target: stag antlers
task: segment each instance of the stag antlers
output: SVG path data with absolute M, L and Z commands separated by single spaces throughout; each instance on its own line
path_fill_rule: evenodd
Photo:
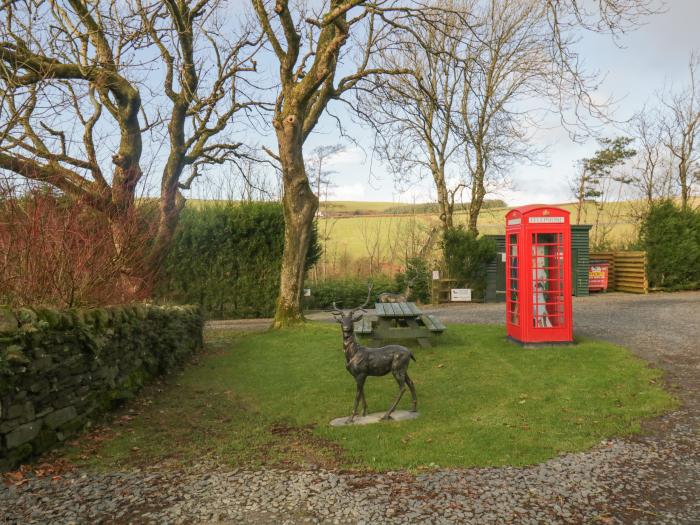
M 369 282 L 368 285 L 368 292 L 367 297 L 364 303 L 360 306 L 354 308 L 349 311 L 348 314 L 345 314 L 342 309 L 338 308 L 335 301 L 333 301 L 331 310 L 329 310 L 334 316 L 338 316 L 349 315 L 353 317 L 353 321 L 359 321 L 366 312 L 365 308 L 369 303 L 371 295 L 371 291 L 373 287 L 373 283 Z M 355 318 L 355 313 L 362 310 L 362 314 Z

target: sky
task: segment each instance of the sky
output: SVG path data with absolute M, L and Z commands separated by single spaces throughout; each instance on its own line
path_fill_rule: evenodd
M 697 24 L 700 19 L 700 0 L 667 0 L 666 12 L 647 18 L 644 26 L 622 36 L 615 43 L 609 35 L 583 33 L 576 47 L 588 71 L 599 71 L 603 79 L 600 89 L 595 95 L 601 99 L 613 98 L 616 102 L 614 116 L 616 121 L 625 121 L 647 104 L 651 104 L 660 90 L 674 86 L 680 87 L 688 80 L 687 65 L 691 50 L 700 51 L 700 35 Z M 560 203 L 573 200 L 568 181 L 574 176 L 576 160 L 592 155 L 597 148 L 596 140 L 592 138 L 583 143 L 574 142 L 556 121 L 536 134 L 535 146 L 549 146 L 545 158 L 547 165 L 514 164 L 509 174 L 513 187 L 491 197 L 504 199 L 509 205 L 536 203 Z M 347 128 L 359 145 L 346 142 L 346 150 L 330 159 L 327 167 L 335 172 L 332 176 L 331 200 L 350 200 L 396 202 L 426 202 L 435 200 L 435 192 L 431 180 L 425 180 L 401 191 L 395 187 L 393 177 L 372 153 L 372 133 L 352 123 Z M 326 118 L 306 143 L 307 152 L 317 146 L 343 142 L 330 118 Z M 621 126 L 609 125 L 602 130 L 603 137 L 625 134 Z M 331 107 L 332 111 L 343 117 L 342 110 Z M 348 115 L 344 122 L 351 121 Z

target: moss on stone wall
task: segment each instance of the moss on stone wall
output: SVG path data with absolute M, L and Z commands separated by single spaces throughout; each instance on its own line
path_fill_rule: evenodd
M 60 310 L 45 308 L 11 310 L 0 307 L 0 470 L 10 468 L 32 456 L 42 452 L 80 430 L 91 419 L 132 397 L 153 377 L 167 373 L 202 346 L 202 317 L 199 309 L 194 307 L 163 307 L 143 305 L 83 310 Z

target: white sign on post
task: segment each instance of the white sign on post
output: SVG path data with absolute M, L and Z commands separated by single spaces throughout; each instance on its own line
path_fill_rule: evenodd
M 433 270 L 432 273 L 432 279 L 435 280 L 439 280 L 440 278 L 440 272 L 437 270 Z
M 471 295 L 472 289 L 451 289 L 451 302 L 471 302 Z
M 310 297 L 311 295 L 311 289 L 309 288 L 304 288 L 303 291 L 303 296 L 306 297 Z

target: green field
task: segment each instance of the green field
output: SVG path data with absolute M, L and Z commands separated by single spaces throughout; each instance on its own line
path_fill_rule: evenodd
M 617 345 L 584 339 L 573 346 L 527 350 L 507 341 L 502 326 L 451 325 L 432 349 L 412 348 L 417 360 L 408 368 L 417 388 L 419 419 L 351 427 L 330 428 L 328 421 L 351 412 L 355 389 L 354 380 L 345 370 L 338 325 L 315 322 L 301 328 L 245 335 L 228 332 L 208 332 L 206 352 L 183 371 L 150 388 L 103 430 L 78 440 L 68 452 L 71 460 L 98 468 L 142 467 L 169 463 L 177 466 L 210 461 L 220 465 L 241 466 L 273 465 L 347 467 L 378 470 L 511 465 L 519 466 L 542 462 L 561 453 L 586 450 L 606 438 L 639 432 L 642 418 L 654 416 L 674 407 L 677 402 L 659 386 L 661 374 Z M 391 376 L 368 379 L 365 388 L 369 412 L 386 411 L 396 395 L 397 385 Z M 398 408 L 410 409 L 410 396 L 406 394 Z
M 410 213 L 414 205 L 388 202 L 372 202 L 350 201 L 329 201 L 321 204 L 321 209 L 333 213 L 349 213 L 370 214 L 378 214 L 387 213 L 394 209 L 405 209 L 406 213 Z
M 343 203 L 347 208 L 360 210 L 368 215 L 345 217 L 329 217 L 320 219 L 319 230 L 327 233 L 328 239 L 325 244 L 327 257 L 337 257 L 346 252 L 353 259 L 367 258 L 378 238 L 378 255 L 381 260 L 392 260 L 391 249 L 401 245 L 401 239 L 405 239 L 409 230 L 414 229 L 419 235 L 439 226 L 438 215 L 426 213 L 395 215 L 387 215 L 377 212 L 370 214 L 374 206 L 362 207 L 382 203 Z M 610 203 L 598 216 L 598 226 L 595 227 L 597 214 L 595 204 L 587 203 L 582 213 L 581 223 L 595 225 L 590 234 L 592 242 L 604 238 L 614 247 L 622 247 L 636 241 L 638 226 L 637 213 L 638 203 L 632 202 Z M 481 234 L 503 234 L 505 229 L 505 215 L 512 208 L 490 208 L 482 211 L 479 217 L 478 227 Z M 463 211 L 455 213 L 454 222 L 458 225 L 467 225 L 467 214 Z M 573 202 L 555 205 L 570 210 L 573 223 L 576 216 L 576 206 Z

